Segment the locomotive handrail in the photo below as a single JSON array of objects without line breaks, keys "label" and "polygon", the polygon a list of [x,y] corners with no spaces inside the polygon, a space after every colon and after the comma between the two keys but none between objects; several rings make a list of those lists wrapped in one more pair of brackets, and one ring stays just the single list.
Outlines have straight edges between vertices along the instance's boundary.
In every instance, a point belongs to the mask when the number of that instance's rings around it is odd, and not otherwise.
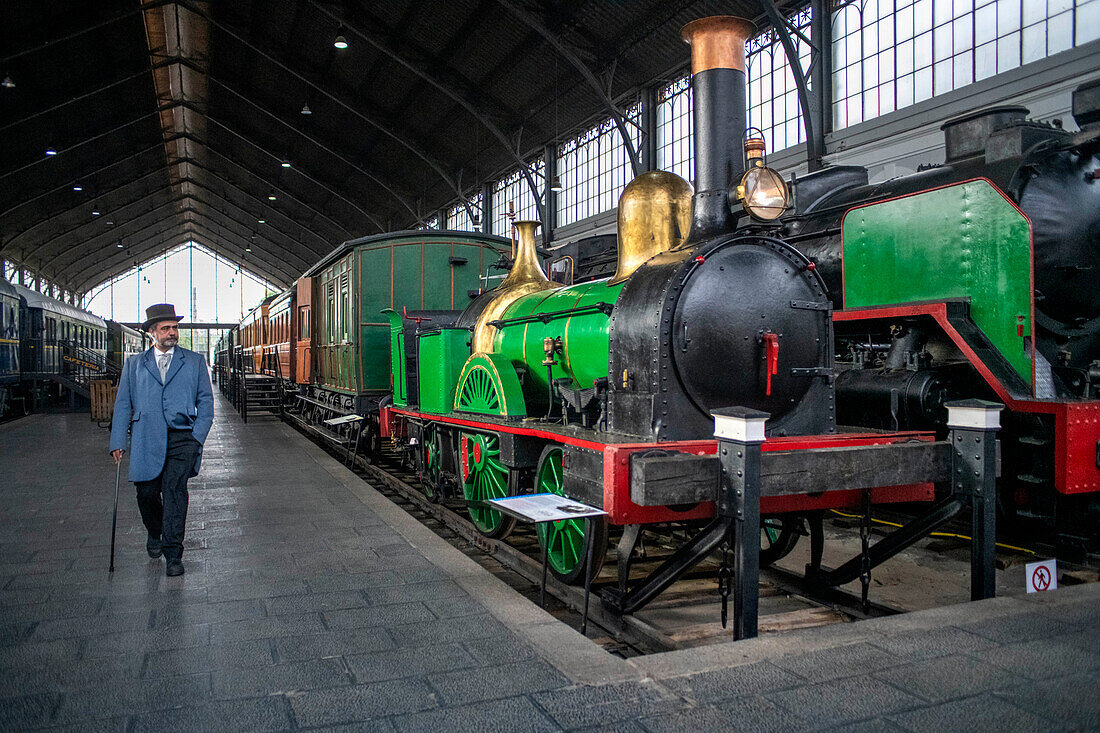
[{"label": "locomotive handrail", "polygon": [[614,303],[601,302],[573,309],[566,309],[513,318],[490,321],[489,325],[498,328],[509,325],[514,325],[535,322],[548,323],[552,320],[559,318],[566,318],[582,314],[597,312],[610,316],[614,308]]}]

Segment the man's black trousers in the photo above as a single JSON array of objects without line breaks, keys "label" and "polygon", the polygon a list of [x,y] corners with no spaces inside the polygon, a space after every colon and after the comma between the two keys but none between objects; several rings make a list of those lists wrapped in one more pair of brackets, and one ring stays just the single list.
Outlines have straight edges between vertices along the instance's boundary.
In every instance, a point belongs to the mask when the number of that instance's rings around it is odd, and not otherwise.
[{"label": "man's black trousers", "polygon": [[165,465],[160,475],[154,480],[135,482],[139,511],[150,536],[161,538],[165,561],[181,559],[188,502],[187,482],[202,447],[189,430],[175,430],[169,429]]}]

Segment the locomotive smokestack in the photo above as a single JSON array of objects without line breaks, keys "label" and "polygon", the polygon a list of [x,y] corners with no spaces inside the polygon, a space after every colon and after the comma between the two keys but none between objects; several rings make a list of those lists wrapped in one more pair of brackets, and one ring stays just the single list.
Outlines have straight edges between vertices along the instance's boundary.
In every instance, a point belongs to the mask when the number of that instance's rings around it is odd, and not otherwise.
[{"label": "locomotive smokestack", "polygon": [[729,188],[740,180],[744,173],[742,141],[747,125],[745,44],[755,29],[751,22],[735,16],[714,16],[693,21],[682,28],[682,39],[692,47],[692,81],[695,152],[695,189],[689,242],[731,230],[735,221],[730,209]]}]

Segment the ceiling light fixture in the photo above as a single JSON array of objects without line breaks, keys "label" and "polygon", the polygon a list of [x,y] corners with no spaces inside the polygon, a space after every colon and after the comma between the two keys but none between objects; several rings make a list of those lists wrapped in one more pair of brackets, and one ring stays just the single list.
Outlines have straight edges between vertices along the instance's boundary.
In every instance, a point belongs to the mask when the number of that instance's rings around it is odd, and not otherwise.
[{"label": "ceiling light fixture", "polygon": [[107,220],[109,221],[106,221],[106,225],[109,227],[113,227],[115,222]]},{"label": "ceiling light fixture", "polygon": [[550,186],[550,190],[555,192],[559,192],[563,190],[563,188],[560,177],[561,176],[555,175],[551,179]]},{"label": "ceiling light fixture", "polygon": [[77,184],[74,184],[72,190],[75,192],[81,192],[83,191],[83,187],[79,183],[75,183]]},{"label": "ceiling light fixture", "polygon": [[277,197],[275,193],[273,192],[272,192],[268,194],[267,199],[270,201],[276,201]]},{"label": "ceiling light fixture", "polygon": [[263,218],[257,220],[259,224],[264,224],[266,223],[265,219],[261,219]]},{"label": "ceiling light fixture", "polygon": [[48,156],[53,156],[57,155],[57,150],[52,147],[48,147],[45,151],[45,155]]},{"label": "ceiling light fixture", "polygon": [[338,32],[333,42],[334,47],[341,50],[348,48],[348,43],[344,35],[343,35],[347,30],[342,25],[338,30]]},{"label": "ceiling light fixture", "polygon": [[0,82],[0,86],[7,88],[15,88],[16,84],[9,75],[5,75],[4,79]]},{"label": "ceiling light fixture", "polygon": [[286,168],[290,168],[291,164],[289,160],[284,158],[281,162],[281,167]]},{"label": "ceiling light fixture", "polygon": [[309,108],[308,104],[304,104],[301,110],[301,114],[304,115],[311,115],[313,111]]},{"label": "ceiling light fixture", "polygon": [[124,248],[124,246],[121,239],[119,239],[116,245],[117,248]]},{"label": "ceiling light fixture", "polygon": [[94,216],[99,216],[101,215],[101,211],[97,207],[93,207],[91,214]]}]

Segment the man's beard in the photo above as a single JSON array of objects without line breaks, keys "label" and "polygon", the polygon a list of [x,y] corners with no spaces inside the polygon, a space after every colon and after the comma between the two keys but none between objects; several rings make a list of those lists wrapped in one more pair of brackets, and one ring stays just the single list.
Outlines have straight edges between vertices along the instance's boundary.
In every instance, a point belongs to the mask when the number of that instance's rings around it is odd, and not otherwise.
[{"label": "man's beard", "polygon": [[166,350],[175,346],[178,344],[178,337],[166,337],[157,343],[162,349]]}]

